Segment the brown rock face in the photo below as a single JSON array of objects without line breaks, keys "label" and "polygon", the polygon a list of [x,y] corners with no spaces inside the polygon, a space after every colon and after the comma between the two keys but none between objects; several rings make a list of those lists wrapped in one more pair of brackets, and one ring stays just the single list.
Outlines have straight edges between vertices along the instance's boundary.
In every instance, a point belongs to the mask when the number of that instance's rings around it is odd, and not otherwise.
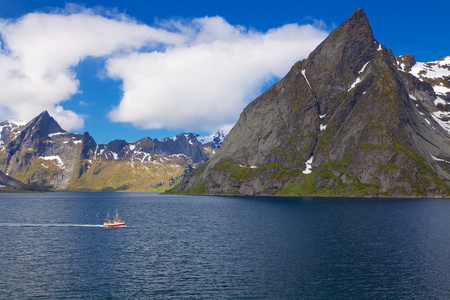
[{"label": "brown rock face", "polygon": [[93,138],[86,132],[82,135],[69,133],[62,129],[54,119],[45,111],[25,125],[6,122],[0,123],[0,184],[13,189],[42,190],[49,189],[66,190],[112,191],[117,190],[141,191],[154,190],[158,187],[167,187],[176,182],[191,170],[207,160],[218,147],[212,143],[202,143],[197,140],[198,135],[190,133],[180,135],[160,141],[156,139],[145,138],[133,143],[128,143],[123,140],[116,140],[104,145],[97,145]]},{"label": "brown rock face", "polygon": [[[427,106],[436,96],[431,86],[402,71],[392,53],[376,41],[364,11],[358,8],[350,18],[329,35],[305,60],[297,62],[285,77],[246,107],[216,155],[200,170],[195,172],[175,188],[173,192],[218,194],[275,195],[340,195],[442,197],[449,196],[450,136],[431,116],[431,105]],[[410,95],[424,95],[420,105]]]}]

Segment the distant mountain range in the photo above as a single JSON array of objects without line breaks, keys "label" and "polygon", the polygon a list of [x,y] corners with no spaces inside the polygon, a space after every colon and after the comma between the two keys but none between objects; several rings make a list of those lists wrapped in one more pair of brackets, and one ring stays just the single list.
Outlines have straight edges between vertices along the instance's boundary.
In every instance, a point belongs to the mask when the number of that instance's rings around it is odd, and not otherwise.
[{"label": "distant mountain range", "polygon": [[394,56],[392,52],[375,39],[367,17],[362,9],[357,9],[350,18],[335,30],[305,59],[296,63],[285,77],[248,105],[220,148],[214,156],[174,188],[173,193],[204,194],[283,195],[389,196],[402,197],[450,197],[450,56],[438,61],[426,63],[416,62],[412,55]]},{"label": "distant mountain range", "polygon": [[192,170],[208,160],[219,149],[226,134],[222,130],[210,136],[204,137],[191,133],[181,134],[174,137],[166,138],[161,141],[147,137],[133,143],[129,143],[124,140],[116,140],[106,144],[97,144],[87,132],[82,135],[67,132],[45,111],[28,123],[13,121],[0,123],[0,189],[36,189],[40,190],[44,189],[92,191],[149,191],[160,190],[172,185]]}]

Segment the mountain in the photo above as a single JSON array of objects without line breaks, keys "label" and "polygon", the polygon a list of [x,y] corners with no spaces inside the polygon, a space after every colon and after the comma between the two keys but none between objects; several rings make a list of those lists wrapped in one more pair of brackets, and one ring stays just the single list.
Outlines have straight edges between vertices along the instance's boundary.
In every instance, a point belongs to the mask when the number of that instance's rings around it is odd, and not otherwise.
[{"label": "mountain", "polygon": [[77,163],[82,147],[83,136],[72,134],[65,132],[51,116],[45,111],[27,124],[23,126],[6,126],[10,134],[5,134],[5,126],[1,135],[2,145],[0,155],[0,162],[1,170],[14,178],[27,184],[36,185],[51,186],[58,189],[67,187],[70,181]]},{"label": "mountain", "polygon": [[[440,60],[426,63],[416,62],[414,56],[410,54],[397,57],[397,63],[401,71],[411,74],[420,81],[428,84],[423,84],[416,81],[417,85],[416,92],[420,92],[416,95],[410,95],[410,98],[416,101],[419,99],[421,104],[426,106],[427,110],[430,112],[429,117],[433,118],[434,120],[450,134],[450,56],[444,58]],[[419,103],[415,106],[419,107]],[[432,90],[429,89],[431,85]]]},{"label": "mountain", "polygon": [[221,146],[224,140],[229,132],[229,130],[220,129],[215,133],[208,136],[196,136],[197,140],[204,144],[212,143],[213,144],[215,148],[219,149]]},{"label": "mountain", "polygon": [[28,186],[19,181],[11,177],[0,171],[0,190],[1,192],[15,190],[19,190],[24,191],[22,190],[27,190]]},{"label": "mountain", "polygon": [[0,171],[6,173],[13,180],[21,181],[26,189],[41,187],[60,190],[112,190],[145,191],[172,185],[212,156],[218,148],[217,143],[221,143],[219,136],[216,142],[208,141],[204,143],[199,141],[202,137],[192,133],[181,134],[171,138],[167,138],[160,141],[146,137],[136,142],[130,143],[123,140],[116,140],[106,144],[97,144],[93,138],[87,132],[82,135],[67,132],[45,111],[28,123],[14,121],[0,123]]},{"label": "mountain", "polygon": [[359,196],[445,197],[450,196],[450,138],[448,130],[448,111],[449,95],[448,59],[430,64],[417,63],[409,56],[395,58],[393,53],[375,39],[367,17],[362,9],[357,9],[352,16],[335,30],[305,59],[296,63],[285,77],[248,105],[214,157],[191,174],[173,189],[173,193],[266,195],[336,195]]}]

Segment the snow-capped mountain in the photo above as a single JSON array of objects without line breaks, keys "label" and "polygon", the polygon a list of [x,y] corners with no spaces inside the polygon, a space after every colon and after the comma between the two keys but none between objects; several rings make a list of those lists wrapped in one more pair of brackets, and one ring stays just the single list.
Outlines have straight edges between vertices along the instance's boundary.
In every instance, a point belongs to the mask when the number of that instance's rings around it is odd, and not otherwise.
[{"label": "snow-capped mountain", "polygon": [[172,141],[176,141],[181,137],[179,136],[184,136],[187,141],[191,144],[201,143],[202,144],[206,145],[210,143],[216,148],[220,148],[223,142],[230,130],[228,129],[219,129],[218,131],[210,135],[206,136],[202,136],[198,134],[194,133],[186,133],[172,137],[165,138],[162,140],[163,142]]},{"label": "snow-capped mountain", "polygon": [[67,132],[45,111],[28,123],[16,121],[6,121],[0,124],[0,170],[24,183],[58,189],[87,190],[131,190],[138,191],[151,190],[159,186],[169,186],[210,158],[218,148],[217,143],[198,141],[199,135],[191,133],[181,134],[171,138],[166,138],[161,141],[147,137],[135,142],[129,143],[124,140],[116,140],[106,144],[97,144],[87,132],[82,135]]},{"label": "snow-capped mountain", "polygon": [[429,83],[433,88],[436,94],[439,96],[446,98],[450,97],[450,56],[449,56],[437,61],[423,63],[421,62],[416,62],[407,70],[405,69],[405,65],[401,63],[400,64],[401,69],[410,73],[421,80]]},{"label": "snow-capped mountain", "polygon": [[197,140],[202,143],[205,144],[209,143],[213,143],[215,147],[220,148],[224,140],[229,132],[231,128],[229,129],[221,129],[219,130],[215,133],[208,136],[197,136]]},{"label": "snow-capped mountain", "polygon": [[12,137],[10,136],[17,136],[20,132],[19,128],[27,124],[26,123],[26,122],[19,120],[8,120],[6,121],[0,122],[0,145],[3,145],[5,141],[6,141]]},{"label": "snow-capped mountain", "polygon": [[427,83],[432,87],[433,91],[422,91],[425,92],[417,95],[410,95],[411,99],[418,101],[425,105],[434,120],[450,134],[450,55],[440,60],[425,63],[416,61],[413,55],[410,54],[397,57],[397,62],[400,70],[411,74],[423,82]]}]

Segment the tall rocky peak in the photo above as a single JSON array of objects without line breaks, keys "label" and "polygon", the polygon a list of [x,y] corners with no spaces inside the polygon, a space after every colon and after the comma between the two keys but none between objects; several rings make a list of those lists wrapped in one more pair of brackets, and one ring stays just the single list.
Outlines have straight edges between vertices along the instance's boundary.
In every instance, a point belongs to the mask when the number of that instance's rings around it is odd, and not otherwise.
[{"label": "tall rocky peak", "polygon": [[58,123],[57,123],[53,117],[52,118],[46,110],[39,115],[27,124],[23,131],[23,132],[27,132],[25,138],[30,137],[48,138],[48,134],[59,133],[65,133],[66,131],[62,129]]},{"label": "tall rocky peak", "polygon": [[358,8],[352,16],[334,31],[304,60],[297,62],[286,76],[247,106],[217,153],[204,167],[203,172],[196,172],[175,188],[175,192],[219,194],[309,195],[434,196],[447,196],[450,192],[450,138],[427,106],[412,95],[421,95],[430,90],[427,98],[436,97],[429,83],[417,84],[418,79],[401,71],[392,52],[376,41],[364,11]]},{"label": "tall rocky peak", "polygon": [[364,65],[375,57],[379,44],[375,39],[373,33],[366,15],[362,9],[358,8],[351,17],[330,34],[308,57],[307,61],[301,63],[304,75],[307,79],[311,87],[315,92],[319,106],[320,114],[326,114],[327,110],[332,106],[341,92],[348,89],[358,75]]},{"label": "tall rocky peak", "polygon": [[113,152],[118,153],[129,144],[124,140],[121,140],[117,139],[108,143],[106,149]]},{"label": "tall rocky peak", "polygon": [[198,135],[191,133],[183,133],[185,134],[180,134],[174,137],[168,138],[163,139],[161,142],[157,141],[155,143],[155,149],[163,153],[170,154],[175,154],[177,153],[186,155],[192,158],[196,162],[205,162],[209,159],[206,154],[203,150],[203,145],[197,139]]},{"label": "tall rocky peak", "polygon": [[92,153],[95,152],[96,147],[97,149],[97,144],[93,138],[88,132],[84,132],[82,140],[82,149],[80,155],[80,159],[89,159]]}]

